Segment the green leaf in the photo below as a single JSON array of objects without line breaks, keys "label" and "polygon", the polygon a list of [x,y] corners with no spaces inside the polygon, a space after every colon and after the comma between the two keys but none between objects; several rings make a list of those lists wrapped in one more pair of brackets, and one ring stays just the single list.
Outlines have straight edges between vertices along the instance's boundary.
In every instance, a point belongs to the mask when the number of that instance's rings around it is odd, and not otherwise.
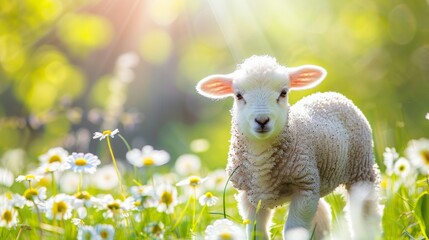
[{"label": "green leaf", "polygon": [[429,235],[429,193],[425,192],[420,195],[416,203],[414,211],[419,223],[421,230],[425,237],[427,239]]}]

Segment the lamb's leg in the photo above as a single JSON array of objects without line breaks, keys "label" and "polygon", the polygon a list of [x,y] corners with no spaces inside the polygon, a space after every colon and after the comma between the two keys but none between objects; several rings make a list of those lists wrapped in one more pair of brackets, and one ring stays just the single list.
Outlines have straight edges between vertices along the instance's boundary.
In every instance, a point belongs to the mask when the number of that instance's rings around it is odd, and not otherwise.
[{"label": "lamb's leg", "polygon": [[312,222],[311,229],[312,229],[316,228],[314,233],[315,239],[321,239],[330,231],[331,217],[331,209],[328,203],[322,198],[318,201],[318,207]]},{"label": "lamb's leg", "polygon": [[299,192],[295,193],[292,199],[291,203],[289,207],[288,217],[284,229],[283,236],[287,236],[286,232],[293,229],[298,228],[303,228],[307,230],[311,233],[313,229],[311,229],[312,225],[312,221],[314,217],[318,206],[318,202],[320,197],[318,193],[312,190],[300,190]]},{"label": "lamb's leg", "polygon": [[[247,239],[251,240],[255,239],[262,240],[266,240],[270,239],[268,229],[268,225],[271,219],[272,213],[272,209],[264,209],[260,208],[256,213],[256,207],[249,202],[247,194],[243,191],[238,194],[237,199],[239,203],[239,207],[240,213],[243,219],[249,220],[249,223],[246,225]],[[255,227],[255,222],[256,224],[256,230]]]},{"label": "lamb's leg", "polygon": [[348,189],[348,206],[347,212],[348,214],[352,239],[375,239],[379,233],[380,217],[378,206],[377,197],[376,192],[374,186],[374,182],[368,181],[361,181],[351,185]]}]

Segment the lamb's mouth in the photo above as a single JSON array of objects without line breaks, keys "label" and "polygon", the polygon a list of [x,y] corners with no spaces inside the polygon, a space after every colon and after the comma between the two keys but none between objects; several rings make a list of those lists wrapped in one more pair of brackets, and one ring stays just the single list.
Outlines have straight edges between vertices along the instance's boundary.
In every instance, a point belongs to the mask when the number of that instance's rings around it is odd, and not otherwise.
[{"label": "lamb's mouth", "polygon": [[267,127],[262,128],[260,127],[259,127],[255,129],[255,131],[259,136],[259,134],[261,135],[265,135],[269,133],[270,131],[271,133],[271,128]]}]

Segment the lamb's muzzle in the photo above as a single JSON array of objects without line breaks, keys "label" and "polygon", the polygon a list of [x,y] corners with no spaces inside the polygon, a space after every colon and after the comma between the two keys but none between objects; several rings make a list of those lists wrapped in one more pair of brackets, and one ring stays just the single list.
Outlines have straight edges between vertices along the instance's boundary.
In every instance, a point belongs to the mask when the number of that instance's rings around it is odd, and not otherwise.
[{"label": "lamb's muzzle", "polygon": [[[364,197],[359,197],[363,201],[350,201],[352,209],[354,203],[359,202],[358,206],[366,206],[355,226],[360,226],[365,223],[365,231],[356,228],[352,231],[357,239],[373,239],[378,227],[377,199],[375,189],[377,174],[374,170],[371,129],[364,115],[350,100],[337,93],[319,93],[311,95],[290,106],[287,100],[289,91],[315,87],[326,77],[326,71],[321,67],[309,65],[293,68],[288,68],[278,65],[275,59],[268,56],[254,56],[244,61],[233,73],[225,75],[212,75],[200,81],[197,86],[198,93],[210,98],[224,98],[232,95],[235,99],[232,111],[231,141],[226,172],[231,175],[233,171],[237,169],[231,179],[232,184],[239,191],[238,200],[240,213],[244,219],[256,220],[257,239],[269,239],[268,228],[273,208],[290,201],[289,213],[284,230],[284,237],[288,236],[287,231],[303,227],[311,233],[316,226],[316,238],[320,239],[329,231],[330,217],[329,205],[320,198],[330,193],[340,185],[344,185],[350,193],[352,200],[358,198],[357,193],[364,193]],[[248,225],[248,238],[252,239],[253,224]],[[260,201],[262,206],[257,213],[256,208]]]}]

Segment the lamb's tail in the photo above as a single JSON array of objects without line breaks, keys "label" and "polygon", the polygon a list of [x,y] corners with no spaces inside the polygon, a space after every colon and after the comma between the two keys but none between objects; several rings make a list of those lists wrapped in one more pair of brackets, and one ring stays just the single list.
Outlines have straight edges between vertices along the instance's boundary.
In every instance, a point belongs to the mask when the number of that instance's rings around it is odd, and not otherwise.
[{"label": "lamb's tail", "polygon": [[320,198],[318,204],[317,210],[312,222],[313,227],[311,231],[315,232],[314,233],[314,239],[322,239],[323,237],[328,235],[330,228],[332,216],[331,218],[331,209],[328,203],[322,198]]}]

